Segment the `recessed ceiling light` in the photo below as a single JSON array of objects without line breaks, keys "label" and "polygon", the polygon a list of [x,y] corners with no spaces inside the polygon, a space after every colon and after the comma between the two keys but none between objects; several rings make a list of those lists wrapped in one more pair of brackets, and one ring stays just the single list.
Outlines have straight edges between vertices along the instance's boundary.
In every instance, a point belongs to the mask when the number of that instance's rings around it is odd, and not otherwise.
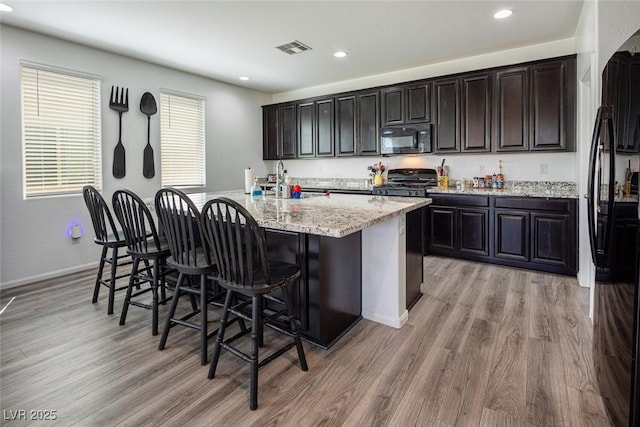
[{"label": "recessed ceiling light", "polygon": [[246,76],[242,76],[238,78],[241,80],[246,81],[250,80],[248,79],[250,78]]},{"label": "recessed ceiling light", "polygon": [[337,58],[343,58],[347,56],[348,54],[346,52],[342,51],[338,51],[334,53],[334,56]]},{"label": "recessed ceiling light", "polygon": [[0,3],[0,12],[9,12],[13,11],[13,7],[10,6],[4,3]]},{"label": "recessed ceiling light", "polygon": [[495,13],[494,16],[495,19],[503,19],[508,17],[512,15],[512,10],[508,9],[504,9]]}]

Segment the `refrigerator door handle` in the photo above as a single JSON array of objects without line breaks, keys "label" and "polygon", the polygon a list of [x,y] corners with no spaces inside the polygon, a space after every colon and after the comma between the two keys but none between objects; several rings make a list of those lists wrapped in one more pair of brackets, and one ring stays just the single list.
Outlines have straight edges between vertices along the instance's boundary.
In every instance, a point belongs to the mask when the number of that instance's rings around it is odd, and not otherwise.
[{"label": "refrigerator door handle", "polygon": [[596,166],[597,157],[598,153],[599,137],[601,129],[603,107],[598,108],[590,149],[588,177],[587,207],[589,236],[590,245],[593,263],[598,266],[597,257],[596,223],[595,212],[595,204],[597,201],[595,190]]}]

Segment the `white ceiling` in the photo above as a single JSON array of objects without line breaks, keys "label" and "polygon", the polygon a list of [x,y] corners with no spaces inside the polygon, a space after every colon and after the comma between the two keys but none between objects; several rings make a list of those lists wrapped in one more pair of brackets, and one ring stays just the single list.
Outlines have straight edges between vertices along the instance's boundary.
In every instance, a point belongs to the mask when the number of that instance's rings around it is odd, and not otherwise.
[{"label": "white ceiling", "polygon": [[[0,15],[0,22],[239,85],[271,93],[277,93],[518,47],[574,37],[583,0],[415,1],[95,1],[88,0],[62,1],[0,0],[12,6],[14,11]],[[313,49],[293,56],[278,51],[275,46],[298,39]],[[498,21],[491,16],[505,6],[515,11],[510,18]],[[349,55],[342,60],[331,55],[338,50],[348,51]],[[237,79],[242,75],[251,77],[247,83]]]}]

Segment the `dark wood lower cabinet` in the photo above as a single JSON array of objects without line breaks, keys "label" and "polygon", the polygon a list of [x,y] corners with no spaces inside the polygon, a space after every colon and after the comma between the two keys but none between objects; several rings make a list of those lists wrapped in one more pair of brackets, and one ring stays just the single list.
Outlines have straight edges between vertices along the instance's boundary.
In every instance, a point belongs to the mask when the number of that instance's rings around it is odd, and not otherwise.
[{"label": "dark wood lower cabinet", "polygon": [[488,209],[467,209],[458,210],[459,230],[460,228],[459,247],[460,251],[471,255],[485,257],[489,255],[489,214]]},{"label": "dark wood lower cabinet", "polygon": [[[356,323],[361,317],[361,232],[356,233],[340,238],[335,238],[274,230],[267,230],[266,237],[269,252],[267,256],[290,262],[297,262],[301,267],[301,276],[294,285],[289,287],[296,315],[299,321],[300,331],[304,339],[324,348],[328,348]],[[282,324],[285,329],[289,326]]]},{"label": "dark wood lower cabinet", "polygon": [[529,213],[515,211],[496,209],[494,214],[495,226],[495,249],[494,256],[497,258],[526,262],[529,258]]},{"label": "dark wood lower cabinet", "polygon": [[433,203],[430,207],[429,205],[425,228],[429,232],[425,239],[425,245],[429,253],[454,256],[461,256],[471,259],[483,259],[489,256],[490,250],[490,231],[489,198],[480,196],[463,196],[452,195],[440,196],[432,195]]},{"label": "dark wood lower cabinet", "polygon": [[427,226],[428,234],[425,238],[427,254],[442,255],[574,276],[577,271],[577,200],[571,199],[533,198],[489,196],[472,196],[456,195],[440,196],[433,194],[433,203],[429,208]]}]

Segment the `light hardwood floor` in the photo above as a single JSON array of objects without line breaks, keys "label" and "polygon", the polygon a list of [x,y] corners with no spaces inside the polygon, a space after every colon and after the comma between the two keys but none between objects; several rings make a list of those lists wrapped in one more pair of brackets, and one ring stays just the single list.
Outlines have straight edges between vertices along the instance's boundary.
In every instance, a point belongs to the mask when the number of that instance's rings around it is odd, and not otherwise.
[{"label": "light hardwood floor", "polygon": [[[573,278],[435,257],[426,257],[424,295],[410,312],[409,321],[401,330],[362,320],[328,351],[305,343],[309,372],[299,371],[294,349],[260,370],[259,410],[248,410],[249,366],[223,351],[215,380],[207,380],[208,366],[201,366],[198,359],[198,332],[179,327],[172,330],[165,351],[157,351],[158,338],[150,334],[150,312],[131,306],[126,326],[118,326],[123,293],[116,298],[116,315],[106,316],[106,294],[101,294],[98,304],[91,304],[93,270],[18,290],[4,292],[0,299],[3,307],[13,296],[17,297],[0,317],[0,366],[2,425],[57,425],[106,426],[121,425],[240,426],[249,425],[318,426],[609,426],[595,380],[591,351],[591,324],[587,316],[588,293]],[[16,410],[48,410],[57,411],[55,422],[10,421]],[[161,307],[161,322],[169,307]]]}]

